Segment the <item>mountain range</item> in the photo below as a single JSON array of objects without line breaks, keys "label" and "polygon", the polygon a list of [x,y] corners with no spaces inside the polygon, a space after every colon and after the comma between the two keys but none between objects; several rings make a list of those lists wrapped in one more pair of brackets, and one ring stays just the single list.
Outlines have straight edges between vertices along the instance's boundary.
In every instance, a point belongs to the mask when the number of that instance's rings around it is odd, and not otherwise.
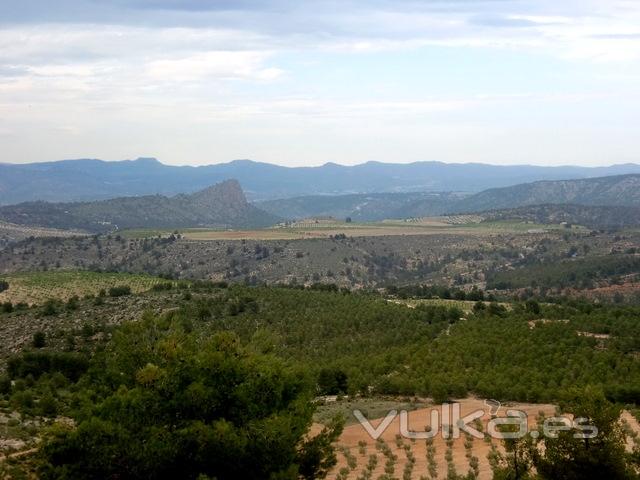
[{"label": "mountain range", "polygon": [[354,220],[365,221],[374,221],[392,218],[418,217],[460,213],[471,213],[500,210],[532,205],[553,204],[568,204],[590,206],[640,207],[640,175],[632,174],[585,179],[535,182],[500,188],[490,189],[474,194],[428,193],[370,194],[332,196],[308,196],[260,202],[256,203],[258,207],[276,216],[288,219],[295,219],[318,216],[350,217]]},{"label": "mountain range", "polygon": [[195,167],[166,165],[153,158],[140,158],[135,160],[109,162],[95,159],[67,160],[26,164],[0,163],[0,205],[39,200],[55,202],[89,201],[131,196],[156,195],[172,196],[182,193],[192,193],[231,178],[236,179],[241,183],[248,198],[253,201],[271,200],[306,195],[326,195],[428,192],[478,192],[488,189],[508,186],[539,180],[558,180],[587,178],[634,173],[640,174],[640,164],[626,164],[603,167],[584,167],[572,166],[550,167],[524,165],[502,166],[475,163],[461,164],[450,164],[439,162],[421,162],[405,164],[370,162],[354,166],[346,166],[330,163],[317,167],[304,167],[292,168],[240,159],[229,163]]},{"label": "mountain range", "polygon": [[265,227],[276,223],[278,219],[248,203],[239,183],[234,180],[229,180],[189,195],[181,194],[171,197],[157,195],[134,197],[127,197],[91,202],[53,203],[40,201],[0,207],[0,220],[19,225],[34,225],[42,227],[65,229],[74,229],[97,233],[130,228],[174,228],[197,227],[238,228],[250,228]]},{"label": "mountain range", "polygon": [[0,207],[0,220],[11,224],[63,229],[77,229],[96,233],[131,228],[185,228],[189,227],[252,228],[270,226],[282,220],[292,220],[310,217],[327,216],[358,221],[375,221],[392,218],[406,218],[465,213],[484,213],[487,218],[532,220],[544,223],[563,221],[591,226],[616,227],[638,224],[640,205],[640,173],[583,179],[533,182],[506,187],[489,189],[475,194],[443,192],[377,193],[338,195],[313,195],[249,203],[238,181],[228,180],[190,194],[127,196],[104,200],[77,202],[26,202]]}]

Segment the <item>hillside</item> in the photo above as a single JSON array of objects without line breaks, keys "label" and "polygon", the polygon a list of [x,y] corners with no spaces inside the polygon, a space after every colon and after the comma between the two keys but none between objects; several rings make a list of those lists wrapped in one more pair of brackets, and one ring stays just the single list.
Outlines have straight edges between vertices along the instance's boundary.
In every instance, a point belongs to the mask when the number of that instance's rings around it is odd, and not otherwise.
[{"label": "hillside", "polygon": [[332,216],[336,218],[350,218],[360,221],[375,221],[392,218],[410,218],[441,215],[447,213],[464,213],[489,212],[488,217],[497,220],[530,220],[539,223],[559,223],[564,221],[588,226],[614,228],[640,224],[640,175],[622,175],[585,179],[534,182],[496,189],[491,189],[472,195],[447,192],[343,195],[339,196],[309,196],[259,202],[258,206],[266,211],[283,218],[303,218],[315,216]]},{"label": "hillside", "polygon": [[0,219],[14,224],[67,229],[79,229],[91,232],[102,232],[132,228],[158,228],[211,227],[264,227],[275,223],[278,219],[248,203],[239,183],[234,180],[229,180],[190,195],[180,195],[169,197],[159,195],[136,197],[126,197],[94,202],[60,203],[32,202],[0,207]]},{"label": "hillside", "polygon": [[345,166],[329,163],[319,167],[307,167],[291,168],[245,160],[197,167],[165,165],[152,158],[141,158],[136,160],[112,162],[90,159],[23,164],[0,163],[0,205],[39,200],[55,202],[89,201],[128,196],[153,195],[158,194],[168,196],[184,193],[192,193],[229,178],[235,178],[242,184],[248,197],[254,201],[294,197],[304,195],[339,195],[361,193],[396,193],[454,191],[478,192],[490,188],[503,187],[538,180],[557,180],[571,178],[584,178],[635,173],[640,174],[640,165],[630,164],[595,168],[579,167],[501,166],[474,163],[464,164],[448,164],[440,162],[419,162],[407,164],[396,164],[372,162],[354,166]]},{"label": "hillside", "polygon": [[399,218],[440,215],[445,212],[463,196],[463,194],[434,192],[435,193],[391,193],[361,194],[330,196],[326,195],[307,196],[261,202],[255,203],[258,207],[274,215],[288,219],[298,219],[322,216],[328,216],[340,219],[349,217],[356,221],[377,221],[392,218]]},{"label": "hillside", "polygon": [[529,205],[546,204],[568,204],[602,206],[617,206],[640,207],[640,175],[620,175],[614,176],[585,179],[554,181],[542,181],[501,188],[487,190],[466,198],[451,207],[451,212],[475,212],[489,210],[505,209]]},{"label": "hillside", "polygon": [[526,206],[508,209],[489,211],[482,214],[486,221],[516,220],[529,222],[537,224],[558,224],[563,222],[585,226],[591,228],[602,228],[615,229],[640,225],[640,207],[602,206],[592,206],[568,204],[545,204],[539,205]]}]

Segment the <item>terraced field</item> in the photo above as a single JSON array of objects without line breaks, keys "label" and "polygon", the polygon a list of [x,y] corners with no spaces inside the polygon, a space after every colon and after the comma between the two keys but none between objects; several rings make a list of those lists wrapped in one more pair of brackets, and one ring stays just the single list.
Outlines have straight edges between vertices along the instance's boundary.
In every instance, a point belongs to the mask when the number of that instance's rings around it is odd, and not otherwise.
[{"label": "terraced field", "polygon": [[0,302],[35,304],[40,304],[50,299],[67,300],[74,296],[96,295],[102,290],[108,291],[112,287],[127,285],[133,293],[137,293],[149,290],[156,284],[164,280],[151,276],[138,274],[116,273],[101,273],[86,271],[49,271],[45,272],[31,272],[10,274],[0,277],[9,284],[9,288],[0,294]]}]

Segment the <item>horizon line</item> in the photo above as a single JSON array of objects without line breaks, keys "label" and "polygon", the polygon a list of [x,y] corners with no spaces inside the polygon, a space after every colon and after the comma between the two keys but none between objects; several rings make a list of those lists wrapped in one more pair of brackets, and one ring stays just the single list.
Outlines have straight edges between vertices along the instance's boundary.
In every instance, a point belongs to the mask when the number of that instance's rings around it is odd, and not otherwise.
[{"label": "horizon line", "polygon": [[4,162],[0,161],[0,165],[11,166],[20,166],[49,164],[67,162],[94,161],[105,163],[117,163],[151,161],[170,167],[187,167],[196,168],[226,165],[243,162],[266,165],[282,168],[293,169],[304,169],[321,168],[331,166],[350,168],[371,164],[404,166],[422,164],[437,164],[457,166],[485,166],[509,168],[514,167],[527,167],[556,169],[567,168],[581,168],[592,169],[618,167],[631,165],[640,167],[640,163],[632,162],[615,163],[594,165],[567,164],[553,165],[525,163],[501,164],[482,162],[449,162],[441,160],[424,160],[405,162],[370,160],[353,164],[347,164],[330,161],[321,164],[298,166],[293,166],[276,163],[245,158],[241,158],[225,161],[193,165],[189,164],[179,164],[165,163],[154,156],[141,156],[136,158],[122,159],[107,159],[92,157],[84,157],[53,160],[29,161],[20,163]]}]

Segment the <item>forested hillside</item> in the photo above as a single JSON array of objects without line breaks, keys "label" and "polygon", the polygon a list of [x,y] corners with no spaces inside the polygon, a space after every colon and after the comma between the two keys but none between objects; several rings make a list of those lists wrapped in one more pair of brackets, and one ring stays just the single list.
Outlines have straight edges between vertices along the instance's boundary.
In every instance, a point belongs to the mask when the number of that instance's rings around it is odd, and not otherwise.
[{"label": "forested hillside", "polygon": [[279,217],[289,219],[302,219],[312,217],[330,216],[340,219],[350,218],[354,221],[368,222],[394,218],[433,216],[446,213],[464,194],[433,192],[435,193],[379,193],[330,196],[308,196],[260,202],[256,203],[259,208]]},{"label": "forested hillside", "polygon": [[563,223],[580,225],[596,229],[602,228],[613,229],[619,229],[640,225],[640,207],[608,206],[593,206],[569,204],[542,204],[482,212],[482,217],[487,221],[502,221],[507,220],[512,221],[516,220],[538,224],[558,224]]},{"label": "forested hillside", "polygon": [[[306,288],[229,287],[221,283],[164,281],[145,294],[132,295],[124,283],[118,291],[33,306],[3,304],[0,331],[16,331],[35,324],[38,329],[0,359],[0,399],[26,419],[74,418],[75,426],[59,423],[52,430],[31,429],[31,435],[43,435],[38,455],[10,470],[36,472],[43,478],[94,478],[99,475],[133,478],[160,478],[162,473],[178,471],[182,477],[195,479],[204,473],[222,479],[235,479],[238,471],[254,479],[286,470],[278,479],[322,479],[336,463],[332,445],[340,433],[340,421],[331,422],[313,441],[306,437],[315,405],[310,401],[317,394],[348,394],[352,396],[396,395],[429,397],[437,402],[473,395],[504,401],[562,402],[579,392],[588,392],[574,408],[588,408],[585,399],[600,402],[599,413],[606,406],[616,412],[609,422],[615,422],[619,413],[611,402],[635,404],[640,395],[640,334],[637,307],[597,305],[572,301],[546,305],[535,301],[500,303],[478,300],[470,310],[459,308],[456,302],[421,300],[414,308],[375,293],[352,293],[329,285]],[[546,467],[555,473],[558,460],[547,459]],[[108,315],[126,311],[116,322]],[[633,462],[622,453],[616,462]],[[248,459],[239,467],[234,465],[238,458]],[[155,314],[147,306],[163,306]],[[108,461],[116,451],[119,462]],[[487,298],[480,290],[474,297]]]},{"label": "forested hillside", "polygon": [[159,195],[138,197],[126,197],[93,202],[61,203],[34,202],[0,207],[0,219],[16,224],[63,229],[78,229],[90,232],[107,232],[120,229],[135,228],[149,228],[220,227],[262,227],[271,225],[279,219],[248,203],[238,181],[226,181],[190,195],[178,195],[174,197],[167,197]]},{"label": "forested hillside", "polygon": [[553,181],[542,181],[517,185],[509,187],[487,190],[466,198],[451,207],[453,212],[476,212],[485,210],[504,209],[530,205],[545,204],[571,204],[601,206],[640,206],[640,175],[623,175],[584,179]]}]

